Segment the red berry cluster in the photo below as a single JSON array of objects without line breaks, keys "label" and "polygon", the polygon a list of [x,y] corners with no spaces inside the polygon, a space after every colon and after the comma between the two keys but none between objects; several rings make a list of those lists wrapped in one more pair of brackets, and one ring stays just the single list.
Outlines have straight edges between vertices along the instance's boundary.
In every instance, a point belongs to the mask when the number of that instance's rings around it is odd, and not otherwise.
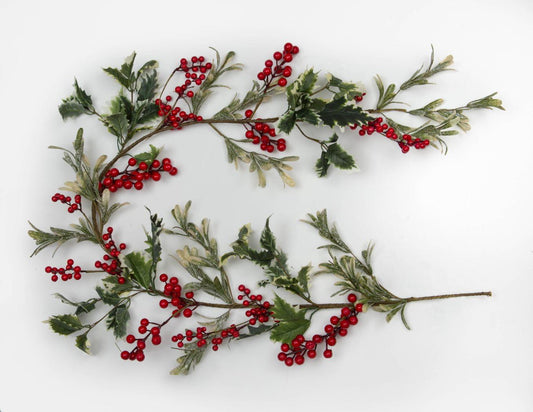
[{"label": "red berry cluster", "polygon": [[210,332],[206,332],[206,327],[198,327],[195,332],[187,328],[184,333],[179,333],[176,335],[172,336],[171,340],[176,343],[178,348],[184,348],[184,341],[190,342],[196,339],[196,344],[198,347],[202,347],[210,343],[213,351],[218,351],[219,345],[223,343],[224,339],[234,339],[240,337],[240,330],[248,325],[246,321],[244,324],[237,325],[233,324],[226,328],[220,331]]},{"label": "red berry cluster", "polygon": [[[138,328],[139,333],[144,336],[137,338],[132,334],[127,335],[126,339],[127,343],[131,344],[136,343],[136,346],[130,351],[125,350],[121,352],[121,358],[125,360],[136,360],[141,362],[145,359],[144,350],[146,347],[147,340],[151,337],[151,343],[156,346],[161,344],[162,340],[160,334],[160,329],[161,325],[156,323],[150,322],[148,319],[144,318],[140,320],[140,325]],[[149,329],[147,328],[151,325],[155,325]]]},{"label": "red berry cluster", "polygon": [[286,64],[292,62],[293,56],[299,52],[298,46],[295,46],[290,43],[286,43],[283,48],[283,52],[276,51],[273,55],[274,61],[270,59],[266,60],[264,69],[257,74],[257,78],[262,81],[264,81],[265,86],[269,87],[274,80],[278,79],[276,84],[281,87],[287,86],[287,78],[291,76],[292,72],[292,68]]},{"label": "red berry cluster", "polygon": [[59,201],[64,204],[68,205],[68,211],[69,213],[73,213],[78,210],[81,211],[82,209],[81,200],[81,196],[79,195],[75,195],[74,198],[74,202],[72,202],[72,198],[59,193],[55,193],[51,198],[52,201],[55,202]]},{"label": "red berry cluster", "polygon": [[80,266],[74,266],[74,259],[68,259],[64,268],[60,268],[49,266],[46,267],[45,270],[46,273],[52,274],[51,279],[54,283],[59,280],[58,274],[60,275],[62,280],[66,281],[73,278],[77,280],[81,279],[81,274],[82,270],[81,270]]},{"label": "red berry cluster", "polygon": [[[341,309],[340,316],[332,316],[329,323],[324,327],[325,335],[315,334],[310,340],[306,340],[303,335],[298,335],[292,340],[291,344],[283,343],[281,346],[281,351],[278,355],[278,359],[286,364],[286,366],[292,366],[293,364],[300,365],[305,362],[305,356],[313,360],[317,355],[317,348],[320,343],[325,342],[325,349],[323,353],[324,358],[331,358],[333,354],[331,348],[337,344],[336,336],[346,336],[348,332],[348,328],[358,323],[357,313],[362,311],[363,307],[362,304],[356,304],[351,307],[346,306]],[[357,299],[356,295],[352,293],[347,296],[350,303],[355,303]]]},{"label": "red berry cluster", "polygon": [[244,313],[249,318],[248,324],[254,326],[257,322],[261,323],[265,323],[269,321],[270,317],[273,313],[270,309],[271,303],[267,301],[262,302],[263,298],[261,294],[255,295],[251,295],[250,289],[245,286],[241,284],[237,289],[243,294],[238,295],[238,300],[242,300],[242,304],[247,307],[250,306],[251,308]]},{"label": "red berry cluster", "polygon": [[[397,142],[403,153],[407,153],[413,145],[417,149],[423,149],[430,144],[429,140],[422,140],[418,138],[414,138],[410,135],[406,134],[399,136],[394,128],[383,122],[383,118],[379,117],[365,125],[362,125],[358,135],[364,136],[365,135],[371,135],[376,132],[388,138]],[[357,125],[349,127],[353,130],[356,130]]]},{"label": "red berry cluster", "polygon": [[[165,172],[175,176],[178,172],[178,169],[172,165],[171,159],[166,158],[161,161],[156,159],[148,163],[143,161],[139,162],[133,157],[128,160],[128,165],[123,171],[113,168],[106,172],[104,180],[101,182],[100,189],[107,188],[112,192],[115,192],[121,188],[128,190],[134,187],[135,189],[140,190],[144,187],[143,180],[150,180],[159,181],[161,178],[161,173]],[[137,166],[134,170],[128,168]]]},{"label": "red berry cluster", "polygon": [[117,246],[112,237],[113,229],[112,227],[107,227],[106,232],[102,235],[102,239],[104,242],[104,248],[109,251],[103,257],[103,262],[99,260],[95,262],[95,267],[103,270],[109,274],[118,276],[117,282],[121,284],[125,283],[125,278],[121,276],[122,271],[120,266],[120,262],[118,258],[122,251],[127,247],[125,243],[121,243]]},{"label": "red berry cluster", "polygon": [[238,290],[243,293],[238,296],[238,300],[242,300],[242,305],[249,308],[246,312],[248,320],[237,325],[233,324],[226,328],[218,331],[206,332],[206,327],[198,327],[195,331],[188,329],[183,333],[179,333],[171,338],[173,342],[177,343],[177,348],[183,348],[185,341],[190,342],[196,339],[196,346],[201,347],[210,344],[213,351],[217,351],[224,340],[235,339],[240,337],[240,330],[246,327],[255,325],[257,322],[264,323],[269,322],[272,312],[268,309],[271,307],[271,303],[263,299],[262,295],[252,295],[250,290],[244,285],[239,285]]},{"label": "red berry cluster", "polygon": [[[178,317],[182,312],[184,317],[188,318],[192,316],[194,308],[192,309],[186,306],[191,304],[191,302],[184,301],[182,298],[182,288],[177,277],[171,277],[169,278],[167,274],[161,274],[159,278],[161,282],[165,283],[163,294],[169,298],[160,299],[159,306],[162,308],[167,308],[169,304],[177,308],[173,312],[174,317]],[[185,298],[190,301],[194,298],[194,292],[189,291],[185,293]],[[192,303],[194,304],[194,299]]]},{"label": "red berry cluster", "polygon": [[201,121],[203,118],[193,113],[189,113],[176,106],[177,101],[184,97],[192,98],[195,94],[190,88],[201,85],[206,78],[206,74],[212,67],[212,63],[206,62],[204,56],[193,56],[189,61],[183,57],[180,61],[180,65],[173,72],[185,72],[185,80],[183,84],[176,86],[174,90],[177,95],[174,99],[171,95],[165,96],[164,101],[161,98],[154,101],[159,108],[158,115],[161,117],[166,117],[165,124],[176,129],[181,129],[181,123],[187,120]]},{"label": "red berry cluster", "polygon": [[[275,128],[263,122],[257,122],[253,123],[243,124],[246,129],[245,136],[247,139],[251,139],[253,144],[260,144],[260,149],[271,153],[274,151],[277,146],[278,151],[282,152],[286,150],[286,142],[284,138],[276,139],[271,139],[276,136]],[[253,114],[252,110],[248,110],[244,113],[246,118],[251,118]]]}]

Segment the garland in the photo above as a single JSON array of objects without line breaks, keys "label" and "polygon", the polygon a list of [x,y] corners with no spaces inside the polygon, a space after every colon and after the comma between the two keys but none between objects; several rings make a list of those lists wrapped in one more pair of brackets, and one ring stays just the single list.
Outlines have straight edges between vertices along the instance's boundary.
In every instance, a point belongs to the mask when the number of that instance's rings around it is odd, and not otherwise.
[{"label": "garland", "polygon": [[[398,313],[406,328],[405,308],[410,302],[471,296],[491,296],[486,292],[402,298],[390,292],[377,280],[371,265],[372,244],[359,254],[354,253],[330,221],[325,210],[307,216],[306,222],[328,243],[322,246],[328,253],[328,260],[313,268],[310,264],[295,271],[289,266],[287,254],[279,248],[267,220],[258,240],[254,238],[249,224],[242,227],[227,253],[221,254],[216,240],[211,236],[207,218],[196,224],[189,217],[190,203],[173,208],[174,227],[164,226],[161,218],[150,212],[150,229],[146,234],[147,248],[143,251],[129,251],[108,222],[124,204],[112,202],[113,193],[119,190],[142,190],[144,186],[177,174],[178,170],[168,158],[161,158],[161,149],[150,144],[146,151],[136,152],[137,147],[163,132],[179,132],[186,127],[207,125],[224,141],[230,163],[249,165],[249,170],[257,174],[259,185],[266,186],[266,171],[275,170],[286,185],[293,186],[295,181],[287,174],[296,156],[274,157],[273,152],[284,152],[289,144],[286,138],[293,130],[319,148],[315,169],[319,177],[326,176],[330,167],[352,169],[357,167],[355,160],[341,145],[340,140],[350,133],[336,133],[347,126],[360,135],[379,135],[396,144],[403,153],[432,146],[447,151],[445,137],[470,128],[466,111],[478,109],[503,108],[495,93],[453,109],[442,108],[443,99],[438,99],[416,110],[407,110],[397,103],[398,95],[411,87],[428,84],[431,77],[449,68],[453,61],[451,55],[435,65],[433,51],[428,66],[422,67],[398,87],[394,84],[385,85],[379,75],[374,79],[379,93],[375,107],[363,108],[361,104],[366,93],[360,85],[342,80],[330,74],[321,75],[311,67],[292,80],[293,70],[290,64],[299,51],[298,47],[288,43],[267,60],[243,98],[237,96],[212,116],[204,117],[201,109],[214,91],[224,73],[241,69],[241,64],[233,63],[234,53],[230,51],[223,59],[217,51],[213,63],[202,56],[182,59],[160,88],[157,61],[151,60],[135,69],[135,52],[118,68],[104,68],[121,86],[106,112],[96,110],[91,97],[75,80],[73,94],[62,101],[58,111],[64,119],[85,115],[96,116],[116,139],[117,152],[109,158],[103,154],[93,163],[85,156],[83,130],[79,128],[72,150],[51,146],[64,152],[63,160],[74,170],[75,180],[66,183],[64,189],[74,193],[70,196],[56,192],[51,201],[65,204],[68,213],[80,216],[69,228],[51,227],[48,232],[33,226],[29,233],[37,246],[32,256],[51,245],[59,247],[69,240],[93,242],[102,248],[105,255],[94,263],[94,269],[84,269],[69,258],[63,267],[47,266],[44,271],[56,282],[96,275],[103,275],[92,298],[78,302],[56,293],[60,300],[73,308],[73,313],[51,316],[48,321],[53,331],[63,335],[75,335],[75,346],[89,354],[89,333],[103,322],[118,340],[125,338],[120,355],[123,359],[143,361],[149,345],[156,346],[168,341],[183,352],[172,374],[186,374],[201,360],[209,348],[214,351],[231,341],[266,333],[281,345],[278,359],[288,366],[299,365],[319,355],[329,359],[336,342],[358,323],[360,314],[370,309],[385,313],[388,322]],[[160,273],[158,265],[162,258],[161,235],[180,236],[191,242],[177,252],[177,260],[191,279],[187,284],[176,276]],[[256,288],[249,285],[232,286],[228,274],[229,261],[252,261],[264,275]],[[345,295],[344,301],[316,303],[309,287],[310,280],[321,272],[337,277],[335,295]],[[159,312],[139,321],[136,334],[131,333],[129,308],[139,295],[148,295],[158,301]],[[317,310],[339,310],[331,317],[322,334],[304,337]],[[262,103],[272,98],[286,101],[286,108],[279,116],[264,118],[258,116]],[[201,317],[201,308],[214,308],[220,311],[217,317],[198,322],[197,328],[181,330],[179,318]],[[389,117],[394,111],[427,120],[416,128],[399,123]],[[264,297],[257,288],[279,289],[296,300],[289,301],[275,293],[273,298]],[[224,124],[241,127],[241,138],[230,137],[221,128]],[[331,137],[323,141],[311,135],[316,127],[331,129]],[[108,307],[104,315],[91,321],[92,312],[99,306]],[[239,322],[230,322],[231,312],[239,312]]]}]

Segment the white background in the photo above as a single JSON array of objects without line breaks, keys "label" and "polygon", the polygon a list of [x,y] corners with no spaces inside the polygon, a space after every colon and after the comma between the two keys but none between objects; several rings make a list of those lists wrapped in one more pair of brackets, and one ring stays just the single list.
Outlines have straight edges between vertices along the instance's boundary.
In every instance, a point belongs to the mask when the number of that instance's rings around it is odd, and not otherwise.
[{"label": "white background", "polygon": [[[0,2],[0,62],[3,180],[0,189],[2,229],[0,293],[0,411],[5,412],[47,411],[186,410],[268,410],[272,409],[410,411],[533,410],[533,359],[532,354],[533,230],[531,88],[533,3],[529,1],[409,1],[247,2],[243,1],[163,2],[132,1]],[[318,360],[288,369],[276,361],[277,346],[264,337],[236,343],[208,356],[189,377],[168,376],[178,353],[163,346],[149,351],[143,364],[121,361],[112,336],[100,330],[92,336],[92,357],[76,349],[71,338],[53,335],[42,319],[70,310],[51,296],[56,290],[78,299],[90,296],[91,281],[52,284],[42,269],[48,264],[59,265],[71,256],[88,268],[100,252],[87,245],[69,245],[52,257],[49,250],[30,260],[33,243],[26,235],[28,219],[40,227],[70,223],[62,208],[48,199],[70,175],[58,152],[45,149],[49,144],[69,146],[78,127],[85,127],[89,155],[112,154],[113,145],[103,128],[91,119],[62,122],[56,110],[60,99],[70,94],[74,75],[92,95],[97,105],[104,108],[114,93],[114,83],[99,68],[118,64],[135,49],[140,60],[159,59],[163,75],[181,58],[201,54],[212,56],[209,45],[222,51],[235,50],[247,69],[227,77],[226,83],[243,92],[265,60],[287,40],[302,48],[294,64],[298,72],[308,66],[368,85],[368,105],[376,94],[371,78],[379,72],[387,82],[401,82],[428,58],[433,43],[437,59],[454,54],[456,71],[438,75],[438,85],[415,88],[404,97],[416,106],[442,96],[450,107],[498,91],[507,110],[471,114],[472,132],[449,138],[449,155],[430,149],[402,155],[396,146],[378,137],[343,136],[344,144],[356,157],[362,171],[349,173],[333,170],[328,179],[316,179],[312,169],[318,150],[296,135],[288,137],[288,153],[302,156],[293,173],[298,187],[286,189],[273,174],[266,189],[255,188],[255,176],[226,164],[223,143],[208,127],[170,133],[154,140],[180,168],[180,174],[140,192],[116,195],[132,205],[113,221],[118,235],[134,248],[142,248],[142,225],[148,225],[144,204],[162,215],[170,225],[170,207],[193,199],[192,218],[208,217],[224,251],[242,223],[251,222],[257,230],[272,213],[272,226],[295,267],[326,258],[314,248],[321,242],[311,229],[297,221],[306,214],[326,207],[350,245],[357,250],[375,241],[374,270],[385,286],[402,297],[466,291],[493,290],[494,297],[412,304],[406,311],[413,330],[406,332],[398,318],[387,324],[380,313],[363,314],[355,331],[338,343],[332,360]],[[262,275],[247,266],[230,266],[235,281],[253,285]],[[135,324],[144,315],[163,316],[150,300],[132,310]],[[325,300],[331,290],[332,278],[319,278],[312,291]],[[207,115],[232,97],[225,91],[206,111]],[[169,256],[181,243],[165,238],[165,253]],[[185,275],[167,258],[169,272]],[[227,132],[239,138],[242,130],[227,128]],[[282,110],[281,102],[268,110]],[[316,318],[315,330],[324,325]]]}]

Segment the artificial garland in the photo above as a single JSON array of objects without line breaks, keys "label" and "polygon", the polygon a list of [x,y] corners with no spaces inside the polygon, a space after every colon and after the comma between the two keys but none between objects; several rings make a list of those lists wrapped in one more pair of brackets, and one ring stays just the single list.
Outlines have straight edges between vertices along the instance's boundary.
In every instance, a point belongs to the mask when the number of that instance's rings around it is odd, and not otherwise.
[{"label": "artificial garland", "polygon": [[[56,192],[51,201],[66,204],[68,212],[79,216],[79,221],[68,228],[51,227],[47,232],[33,226],[29,233],[38,245],[32,256],[49,246],[59,246],[70,240],[93,242],[104,250],[103,258],[94,262],[94,269],[84,269],[69,258],[63,267],[46,266],[52,281],[78,279],[88,275],[104,275],[92,298],[80,302],[55,294],[65,303],[73,307],[73,313],[51,316],[48,321],[53,331],[63,335],[76,334],[75,345],[89,354],[88,334],[102,322],[120,339],[126,338],[120,356],[126,360],[143,361],[149,345],[157,346],[167,341],[182,352],[173,374],[187,374],[204,356],[208,348],[215,351],[228,342],[262,334],[281,344],[278,359],[288,366],[299,365],[319,355],[329,359],[338,340],[357,324],[359,315],[370,308],[385,313],[388,322],[398,313],[406,327],[405,307],[410,302],[468,296],[492,295],[486,292],[403,298],[396,296],[379,283],[371,267],[372,245],[358,255],[353,252],[330,221],[325,210],[309,215],[306,220],[327,242],[323,247],[330,257],[316,268],[308,265],[295,271],[289,266],[286,253],[279,248],[267,220],[258,241],[254,239],[249,224],[242,227],[227,253],[221,254],[216,240],[211,235],[207,218],[196,224],[189,217],[190,202],[172,209],[175,227],[164,227],[162,219],[151,213],[145,251],[130,251],[108,222],[124,204],[111,202],[116,190],[142,189],[148,183],[179,173],[171,160],[160,156],[161,149],[150,145],[146,151],[136,152],[136,148],[161,132],[179,132],[188,126],[207,125],[223,139],[230,162],[249,164],[250,171],[257,174],[260,187],[266,184],[265,171],[275,169],[284,183],[292,187],[295,183],[287,173],[296,156],[274,157],[273,152],[284,152],[288,146],[287,137],[295,128],[300,136],[319,147],[316,171],[319,177],[326,176],[331,166],[343,169],[357,168],[355,160],[340,144],[340,137],[351,138],[348,133],[336,134],[347,126],[360,135],[380,135],[397,144],[403,153],[432,146],[447,151],[443,137],[470,129],[466,111],[483,108],[504,108],[494,94],[452,109],[441,108],[441,98],[413,111],[400,107],[396,100],[400,93],[414,86],[427,84],[432,76],[449,68],[453,61],[451,55],[435,65],[433,51],[428,67],[422,67],[398,87],[393,84],[386,86],[377,75],[378,100],[374,108],[364,108],[361,104],[366,93],[360,85],[342,80],[330,74],[322,75],[311,68],[294,77],[290,63],[299,52],[298,46],[286,43],[282,50],[272,54],[243,98],[237,96],[212,116],[203,117],[201,108],[215,90],[223,73],[241,69],[241,65],[233,63],[234,52],[209,62],[202,56],[182,59],[160,88],[157,61],[150,60],[135,70],[135,52],[120,67],[103,69],[122,86],[105,113],[95,109],[90,95],[75,81],[73,94],[61,103],[58,110],[64,119],[85,115],[96,116],[116,139],[117,152],[111,156],[102,155],[93,163],[85,156],[83,130],[79,129],[72,150],[54,147],[64,152],[64,160],[75,171],[75,181],[67,182],[64,189],[73,192],[72,196]],[[193,281],[185,283],[176,276],[159,273],[158,264],[162,258],[161,238],[163,234],[183,237],[192,243],[177,251],[176,259]],[[236,260],[252,261],[265,275],[256,288],[247,285],[231,286],[227,265]],[[318,273],[332,274],[337,278],[335,295],[346,295],[343,301],[319,303],[312,298],[309,282]],[[140,320],[136,334],[131,333],[129,309],[136,296],[151,295],[158,304],[158,312]],[[305,337],[314,312],[335,309],[341,311],[330,318],[322,333]],[[273,96],[287,102],[280,116],[265,118],[258,116],[262,103]],[[421,125],[413,127],[398,123],[388,116],[396,111],[427,120]],[[281,289],[295,301],[286,300],[276,293],[272,300],[259,293],[259,288]],[[332,135],[327,141],[312,137],[311,127],[330,128]],[[181,330],[179,318],[200,317],[197,328]],[[242,138],[231,137],[219,127],[232,124],[241,127]],[[217,317],[207,320],[199,313],[203,307],[221,310]],[[100,305],[109,307],[103,316],[90,322],[91,313]],[[239,312],[239,321],[230,321],[230,312]]]}]

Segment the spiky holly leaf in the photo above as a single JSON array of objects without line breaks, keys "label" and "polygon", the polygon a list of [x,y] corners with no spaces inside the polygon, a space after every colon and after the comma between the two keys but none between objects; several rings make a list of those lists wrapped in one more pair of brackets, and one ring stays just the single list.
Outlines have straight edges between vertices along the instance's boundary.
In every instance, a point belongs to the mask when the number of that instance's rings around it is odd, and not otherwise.
[{"label": "spiky holly leaf", "polygon": [[84,327],[77,315],[68,314],[63,315],[58,315],[50,317],[47,322],[49,323],[53,331],[59,334],[68,335],[72,333],[80,330],[84,328]]},{"label": "spiky holly leaf", "polygon": [[280,321],[276,327],[272,331],[270,337],[272,340],[284,343],[290,343],[296,336],[304,333],[310,327],[310,320],[305,318],[306,310],[297,310],[292,306],[277,295],[275,294],[273,311],[274,313],[274,318]]},{"label": "spiky holly leaf", "polygon": [[349,103],[344,96],[343,98],[333,100],[327,103],[318,114],[325,125],[332,127],[336,126],[361,125],[373,119],[365,113],[361,107],[354,106],[351,101]]},{"label": "spiky holly leaf", "polygon": [[153,286],[154,279],[152,269],[152,259],[147,259],[139,252],[132,252],[125,256],[124,261],[126,265],[131,271],[131,278],[144,288],[149,289]]},{"label": "spiky holly leaf", "polygon": [[70,300],[64,296],[58,293],[53,295],[64,303],[71,305],[76,308],[75,315],[78,315],[88,313],[95,309],[96,305],[97,299],[90,299],[86,301],[78,302],[74,302]]},{"label": "spiky holly leaf", "polygon": [[144,162],[148,165],[151,165],[154,160],[156,159],[159,154],[162,148],[158,148],[152,145],[150,145],[150,151],[140,153],[134,156],[138,163],[143,162]]},{"label": "spiky holly leaf", "polygon": [[119,295],[114,291],[97,286],[96,291],[103,303],[113,306],[117,305],[120,301],[121,299]]},{"label": "spiky holly leaf", "polygon": [[326,153],[326,157],[328,161],[336,167],[340,169],[348,169],[357,168],[354,158],[348,153],[339,145],[339,144],[335,143],[328,146]]},{"label": "spiky holly leaf", "polygon": [[124,304],[115,307],[110,311],[107,317],[106,323],[108,329],[112,329],[114,334],[116,338],[121,338],[126,335],[127,327],[127,323],[130,319],[130,315],[127,306]]},{"label": "spiky holly leaf", "polygon": [[153,99],[155,97],[158,86],[157,72],[155,70],[151,70],[142,75],[139,89],[138,90],[138,100],[140,101]]},{"label": "spiky holly leaf", "polygon": [[75,344],[77,348],[88,354],[90,354],[90,346],[87,335],[87,332],[85,333],[77,336],[75,340]]}]

